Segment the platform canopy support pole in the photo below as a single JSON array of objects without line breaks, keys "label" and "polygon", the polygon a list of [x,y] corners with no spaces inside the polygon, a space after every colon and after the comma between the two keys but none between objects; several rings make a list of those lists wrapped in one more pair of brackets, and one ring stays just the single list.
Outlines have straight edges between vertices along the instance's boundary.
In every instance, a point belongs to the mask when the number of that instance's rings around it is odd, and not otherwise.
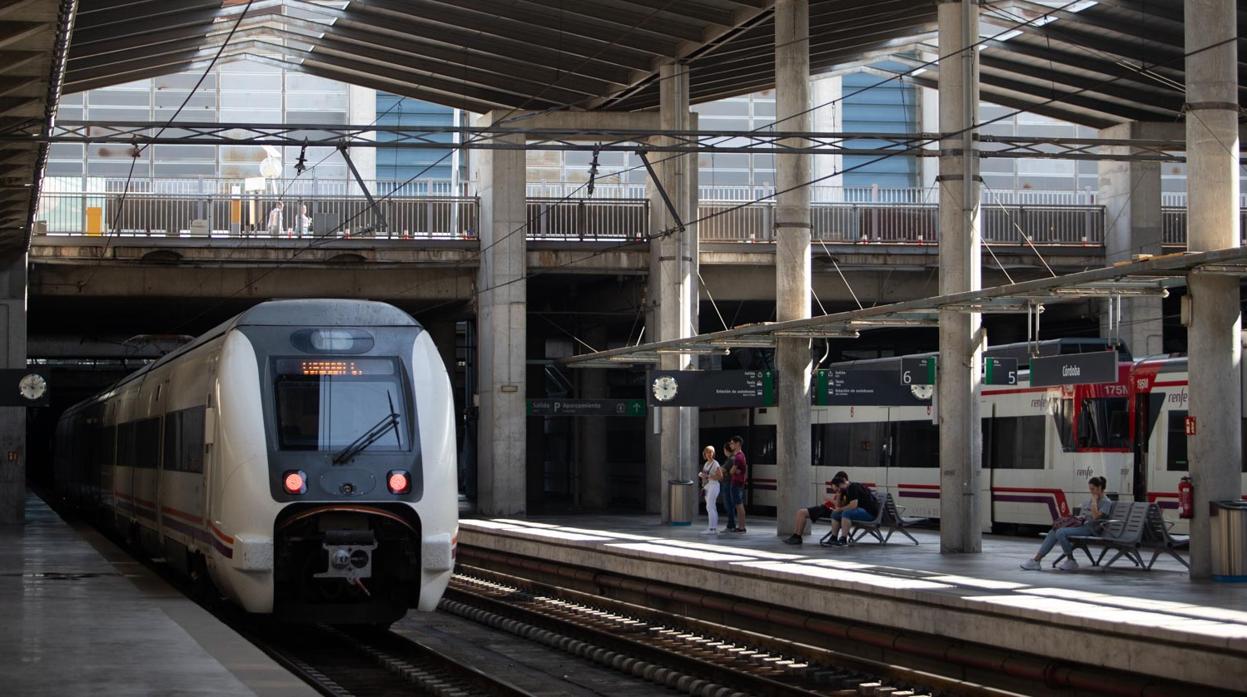
[{"label": "platform canopy support pole", "polygon": [[[1239,379],[1225,379],[1229,376],[1241,376],[1241,341],[1240,282],[1238,277],[1195,272],[1188,274],[1188,294],[1191,309],[1188,344],[1190,402],[1189,415],[1195,419],[1195,433],[1187,438],[1193,487],[1194,518],[1191,523],[1190,578],[1203,579],[1212,576],[1210,501],[1237,500],[1241,495],[1241,465],[1242,391]],[[1238,13],[1236,0],[1185,0],[1187,188],[1188,194],[1188,249],[1193,252],[1230,248],[1240,246],[1239,191],[1239,112],[1237,46]]]},{"label": "platform canopy support pole", "polygon": [[[807,505],[811,494],[811,351],[809,338],[777,338],[776,343],[776,366],[778,373],[778,415],[777,444],[778,482],[777,533],[783,537],[792,534],[792,514],[799,506]],[[812,155],[776,155],[777,204],[775,218],[776,315],[779,322],[811,317],[811,196],[808,184],[812,177]],[[810,109],[809,0],[778,0],[775,10],[776,113],[780,131],[812,132],[812,116]]]},{"label": "platform canopy support pole", "polygon": [[[674,217],[656,186],[650,184],[651,235],[660,236],[650,244],[651,256],[657,255],[656,263],[652,262],[649,291],[657,306],[658,340],[667,340],[695,336],[699,331],[698,241],[695,225],[687,225],[696,210],[694,185],[697,156],[690,154],[675,156],[652,156],[660,182],[678,217]],[[700,457],[697,443],[698,409],[687,407],[663,407],[658,410],[659,496],[661,520],[669,523],[669,479],[691,479]],[[694,124],[689,108],[689,67],[682,63],[670,63],[660,67],[660,121],[662,130],[690,130]],[[686,354],[663,354],[659,368],[666,370],[687,370],[696,368],[696,358]],[[647,485],[651,493],[655,483],[651,481]]]},{"label": "platform canopy support pole", "polygon": [[[479,221],[481,254],[477,293],[478,357],[479,374],[477,383],[479,408],[477,474],[479,512],[489,515],[523,515],[526,510],[526,338],[526,158],[523,150],[482,150],[473,156],[475,175],[479,188]],[[480,116],[484,126],[503,116],[501,111]],[[518,140],[524,136],[506,136]]]},{"label": "platform canopy support pole", "polygon": [[[938,7],[939,51],[939,129],[942,135],[939,168],[939,281],[941,295],[981,289],[980,207],[977,146],[972,131],[978,112],[978,52],[967,47],[978,39],[978,2],[941,2]],[[983,340],[980,314],[944,310],[939,313],[939,344],[937,402],[940,449],[940,519],[941,551],[945,553],[981,552],[980,502],[981,434],[979,399]]]}]

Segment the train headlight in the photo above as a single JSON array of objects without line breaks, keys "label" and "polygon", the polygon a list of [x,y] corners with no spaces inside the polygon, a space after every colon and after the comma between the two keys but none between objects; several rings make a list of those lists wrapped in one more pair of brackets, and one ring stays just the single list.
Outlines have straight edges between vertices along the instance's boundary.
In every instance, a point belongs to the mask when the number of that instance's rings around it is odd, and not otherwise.
[{"label": "train headlight", "polygon": [[387,486],[390,492],[394,494],[405,494],[410,492],[411,488],[411,479],[408,472],[401,470],[391,470],[387,475]]},{"label": "train headlight", "polygon": [[283,488],[287,494],[296,495],[300,495],[307,492],[307,478],[305,473],[300,470],[291,470],[284,473],[282,477]]}]

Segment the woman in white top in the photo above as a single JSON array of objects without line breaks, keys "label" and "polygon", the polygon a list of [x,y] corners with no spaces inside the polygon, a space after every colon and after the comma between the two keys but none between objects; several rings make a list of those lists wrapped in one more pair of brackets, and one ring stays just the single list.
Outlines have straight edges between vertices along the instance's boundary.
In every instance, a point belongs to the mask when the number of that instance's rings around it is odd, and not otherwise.
[{"label": "woman in white top", "polygon": [[702,483],[702,488],[709,522],[709,526],[703,534],[717,534],[718,517],[717,502],[721,481],[723,477],[723,470],[715,458],[715,448],[707,445],[703,450],[704,464],[698,475]]}]

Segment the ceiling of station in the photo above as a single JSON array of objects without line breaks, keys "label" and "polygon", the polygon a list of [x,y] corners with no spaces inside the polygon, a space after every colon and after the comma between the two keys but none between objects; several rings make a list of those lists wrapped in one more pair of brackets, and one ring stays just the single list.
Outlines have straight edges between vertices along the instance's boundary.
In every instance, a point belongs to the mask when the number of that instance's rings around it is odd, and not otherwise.
[{"label": "ceiling of station", "polygon": [[[0,0],[0,132],[26,128],[32,124],[48,124],[57,96],[55,92],[63,62],[63,42],[58,46],[58,39],[67,36],[59,27],[72,16],[72,2],[65,0]],[[30,226],[31,215],[38,193],[39,174],[46,158],[47,145],[31,144],[8,144],[0,148],[0,254],[7,255],[25,248]]]},{"label": "ceiling of station", "polygon": [[[479,112],[494,109],[651,109],[657,104],[657,66],[674,59],[688,61],[693,101],[707,101],[769,88],[774,84],[772,0],[254,0],[221,60],[253,59],[304,72]],[[1183,0],[1002,0],[982,5],[982,99],[1096,127],[1132,120],[1173,120],[1181,116],[1183,70]],[[80,0],[65,88],[71,92],[207,67],[245,6],[247,0]],[[939,68],[923,65],[936,57],[936,0],[811,0],[811,61],[814,72],[841,72],[886,61],[890,69],[915,70],[906,80],[934,87]]]}]

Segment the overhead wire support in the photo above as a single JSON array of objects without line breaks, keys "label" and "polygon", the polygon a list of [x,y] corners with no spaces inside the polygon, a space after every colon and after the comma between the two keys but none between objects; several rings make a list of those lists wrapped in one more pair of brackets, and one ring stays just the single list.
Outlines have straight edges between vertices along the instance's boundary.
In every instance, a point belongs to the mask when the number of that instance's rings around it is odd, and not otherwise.
[{"label": "overhead wire support", "polygon": [[685,232],[686,228],[673,202],[670,198],[655,170],[649,160],[645,148],[639,148],[635,151],[641,160],[664,204],[675,223],[675,230],[681,233]]},{"label": "overhead wire support", "polygon": [[[457,149],[586,152],[635,152],[637,142],[661,137],[664,142],[645,145],[650,153],[693,154],[794,154],[868,156],[887,154],[937,158],[938,150],[914,149],[914,143],[939,140],[939,133],[898,133],[762,131],[758,130],[578,129],[529,127],[301,124],[208,123],[182,122],[173,135],[164,132],[168,124],[132,121],[58,121],[48,134],[33,126],[0,135],[0,143],[108,144],[171,145],[268,145],[276,147],[335,147],[344,142],[351,148],[446,149],[445,136],[458,137]],[[1184,162],[1185,142],[1177,140],[1080,138],[991,135],[973,134],[984,158]],[[883,142],[879,147],[862,147],[854,144],[861,141]]]}]

